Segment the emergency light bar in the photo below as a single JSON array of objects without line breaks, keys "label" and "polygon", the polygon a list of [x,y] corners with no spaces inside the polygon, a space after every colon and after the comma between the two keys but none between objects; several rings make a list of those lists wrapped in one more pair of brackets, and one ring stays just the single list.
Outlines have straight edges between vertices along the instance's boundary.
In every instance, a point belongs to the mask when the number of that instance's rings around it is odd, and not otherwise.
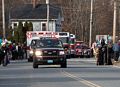
[{"label": "emergency light bar", "polygon": [[57,32],[59,33],[59,37],[69,37],[69,32]]},{"label": "emergency light bar", "polygon": [[58,33],[57,32],[45,31],[28,31],[26,34],[27,38],[38,37],[51,37],[58,38]]}]

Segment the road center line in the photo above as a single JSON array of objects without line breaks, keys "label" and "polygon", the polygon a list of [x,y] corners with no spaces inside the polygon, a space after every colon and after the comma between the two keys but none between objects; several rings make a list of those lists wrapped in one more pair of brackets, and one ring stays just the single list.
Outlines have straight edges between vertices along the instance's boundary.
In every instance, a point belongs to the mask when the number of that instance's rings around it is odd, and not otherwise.
[{"label": "road center line", "polygon": [[78,77],[68,72],[64,71],[61,72],[66,76],[78,81],[79,82],[84,84],[88,86],[89,87],[102,87],[98,85],[84,79]]}]

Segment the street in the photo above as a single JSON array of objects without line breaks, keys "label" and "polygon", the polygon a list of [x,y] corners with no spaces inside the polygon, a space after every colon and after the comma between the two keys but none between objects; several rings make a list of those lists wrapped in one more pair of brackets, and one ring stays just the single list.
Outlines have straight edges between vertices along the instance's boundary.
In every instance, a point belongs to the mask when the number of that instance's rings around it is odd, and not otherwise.
[{"label": "street", "polygon": [[51,66],[45,65],[39,65],[39,68],[37,69],[33,69],[32,67],[32,63],[28,63],[27,60],[19,60],[11,61],[11,63],[6,67],[0,66],[0,87],[120,87],[119,85],[120,81],[120,77],[119,72],[120,74],[120,68],[116,66],[96,66],[95,63],[95,59],[93,58],[73,58],[67,60],[67,68],[58,68],[61,66],[57,65],[49,65]]}]

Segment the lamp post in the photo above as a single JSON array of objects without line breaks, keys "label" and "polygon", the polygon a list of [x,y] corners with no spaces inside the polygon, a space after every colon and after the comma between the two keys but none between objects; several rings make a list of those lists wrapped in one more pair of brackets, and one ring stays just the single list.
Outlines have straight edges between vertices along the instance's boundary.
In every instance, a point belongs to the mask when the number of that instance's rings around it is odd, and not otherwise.
[{"label": "lamp post", "polygon": [[89,47],[91,47],[92,39],[92,29],[93,17],[93,0],[91,0],[91,6],[90,19],[90,32],[89,36],[90,34],[89,39]]},{"label": "lamp post", "polygon": [[49,0],[46,0],[47,8],[47,31],[49,31]]},{"label": "lamp post", "polygon": [[7,38],[5,36],[5,9],[4,4],[4,0],[2,0],[2,18],[3,30],[3,38]]}]

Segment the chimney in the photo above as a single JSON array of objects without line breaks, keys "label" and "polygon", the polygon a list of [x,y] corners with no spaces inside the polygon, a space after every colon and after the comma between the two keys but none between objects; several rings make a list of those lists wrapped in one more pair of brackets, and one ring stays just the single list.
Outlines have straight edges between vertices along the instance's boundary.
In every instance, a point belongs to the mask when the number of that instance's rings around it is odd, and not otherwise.
[{"label": "chimney", "polygon": [[36,4],[37,0],[32,0],[33,8],[35,8],[37,3]]}]

